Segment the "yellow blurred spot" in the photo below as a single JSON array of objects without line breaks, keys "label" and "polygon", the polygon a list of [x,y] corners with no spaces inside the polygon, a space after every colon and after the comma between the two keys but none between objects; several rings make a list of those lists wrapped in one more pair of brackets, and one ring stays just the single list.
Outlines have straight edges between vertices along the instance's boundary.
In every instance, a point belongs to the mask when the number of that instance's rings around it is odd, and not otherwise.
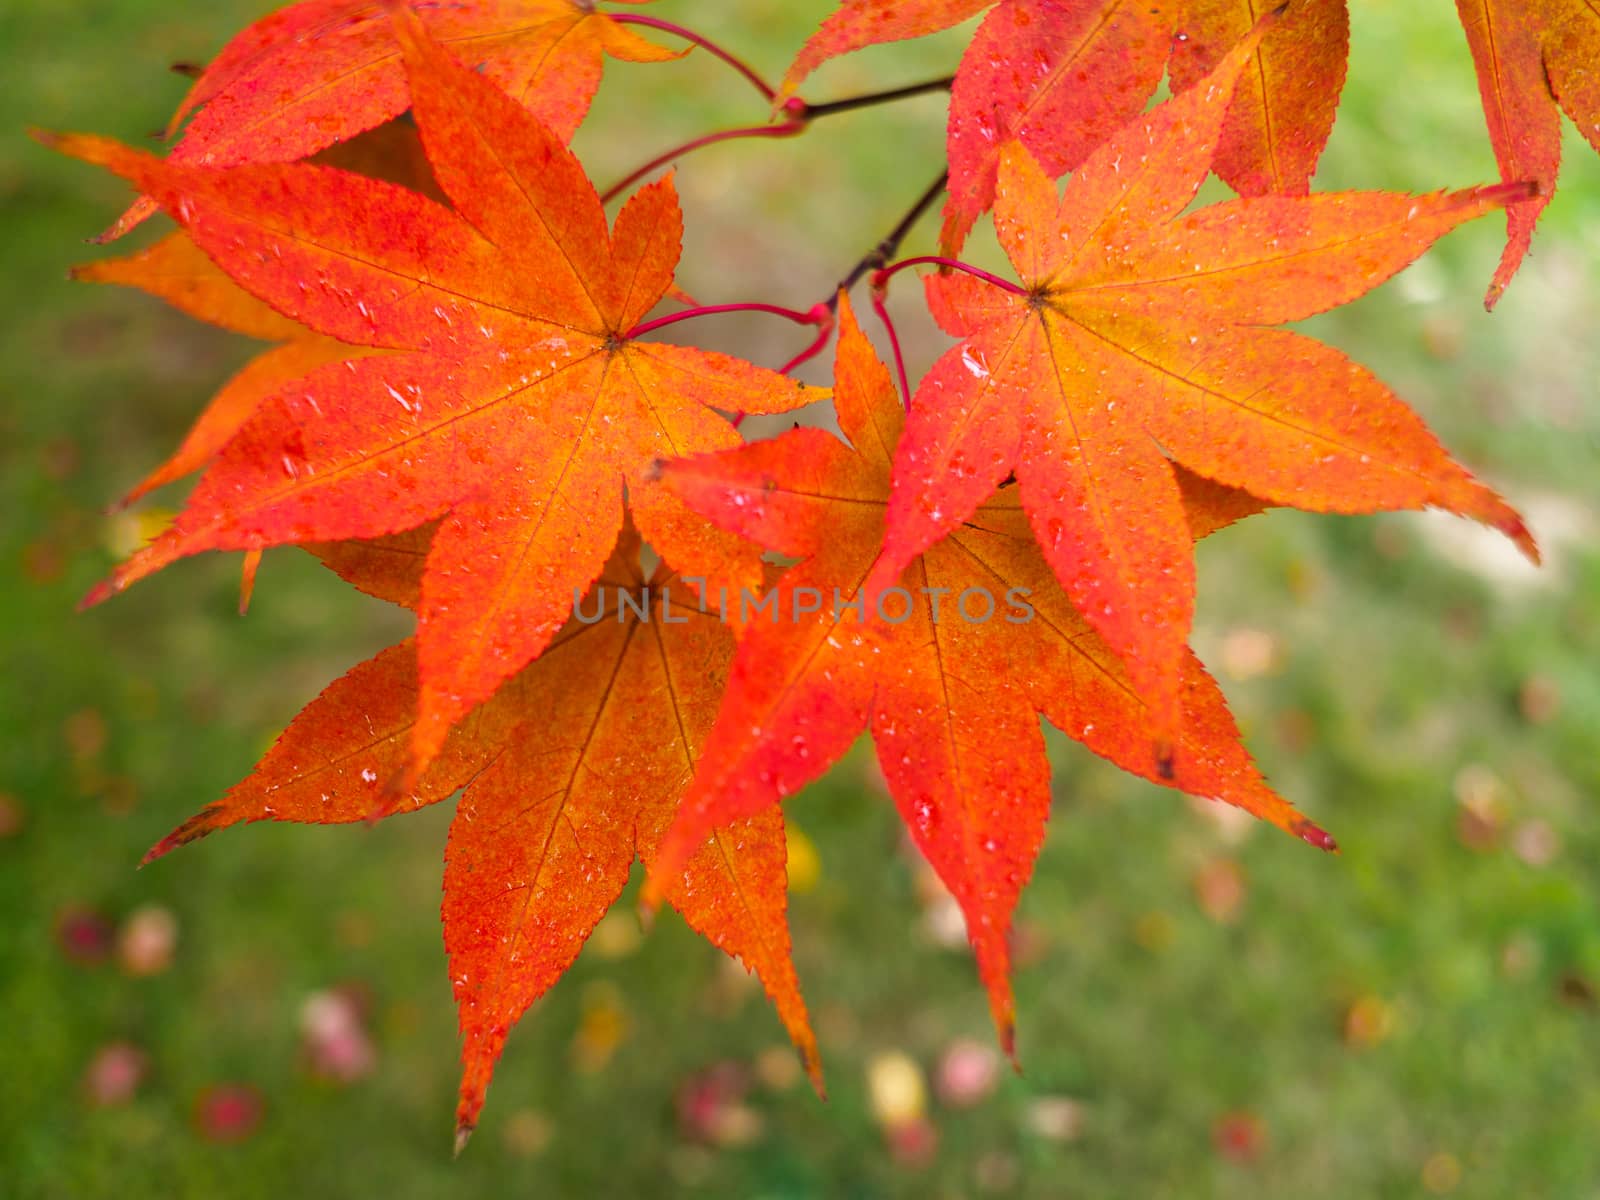
[{"label": "yellow blurred spot", "polygon": [[334,919],[334,932],[337,940],[341,946],[352,949],[364,948],[372,943],[375,933],[375,923],[370,914],[358,910],[348,909],[337,913]]},{"label": "yellow blurred spot", "polygon": [[1454,1191],[1461,1182],[1462,1170],[1459,1160],[1453,1155],[1447,1152],[1439,1152],[1429,1157],[1423,1165],[1421,1177],[1424,1186],[1431,1194],[1444,1195]]},{"label": "yellow blurred spot", "polygon": [[1026,1110],[1026,1126],[1037,1136],[1045,1140],[1064,1143],[1074,1141],[1082,1135],[1087,1114],[1081,1102],[1065,1096],[1040,1096],[1030,1101]]},{"label": "yellow blurred spot", "polygon": [[874,1054],[867,1064],[867,1081],[870,1109],[880,1125],[891,1127],[905,1125],[922,1118],[926,1111],[927,1090],[922,1070],[910,1056],[900,1050]]},{"label": "yellow blurred spot", "polygon": [[571,1050],[575,1066],[585,1072],[598,1072],[606,1067],[628,1033],[629,1021],[618,989],[610,982],[598,981],[587,985],[582,996],[582,1014]]},{"label": "yellow blurred spot", "polygon": [[1225,673],[1234,680],[1244,681],[1274,673],[1281,669],[1284,657],[1277,638],[1269,632],[1251,628],[1239,628],[1231,631],[1224,637],[1221,652],[1222,665]]},{"label": "yellow blurred spot", "polygon": [[176,511],[162,507],[152,507],[133,512],[121,512],[110,517],[106,523],[103,539],[104,547],[118,559],[126,558],[163,533],[175,521]]},{"label": "yellow blurred spot", "polygon": [[633,954],[642,943],[642,934],[639,923],[634,914],[612,910],[603,917],[591,933],[587,947],[592,954],[607,960],[617,960]]},{"label": "yellow blurred spot", "polygon": [[787,827],[787,869],[789,890],[795,894],[807,894],[815,889],[821,877],[821,863],[814,842],[791,821]]},{"label": "yellow blurred spot", "polygon": [[1387,1039],[1394,1030],[1395,1015],[1391,1006],[1378,996],[1366,995],[1357,999],[1347,1011],[1344,1024],[1344,1037],[1347,1044],[1359,1047],[1367,1047],[1376,1045]]},{"label": "yellow blurred spot", "polygon": [[1493,850],[1499,845],[1508,817],[1508,790],[1497,774],[1489,766],[1474,762],[1462,768],[1454,777],[1453,790],[1459,805],[1457,825],[1459,839],[1470,849],[1482,852]]},{"label": "yellow blurred spot", "polygon": [[791,1045],[771,1045],[759,1053],[755,1062],[755,1075],[765,1088],[775,1091],[787,1091],[799,1083],[803,1076],[802,1066],[798,1055]]},{"label": "yellow blurred spot", "polygon": [[1137,943],[1144,949],[1153,953],[1163,952],[1169,948],[1175,939],[1175,928],[1172,919],[1164,912],[1155,911],[1143,914],[1137,920],[1134,927],[1134,936]]},{"label": "yellow blurred spot", "polygon": [[510,1114],[503,1127],[502,1136],[507,1151],[514,1156],[525,1158],[537,1156],[548,1146],[553,1137],[553,1128],[548,1118],[538,1111],[531,1109],[520,1109]]}]

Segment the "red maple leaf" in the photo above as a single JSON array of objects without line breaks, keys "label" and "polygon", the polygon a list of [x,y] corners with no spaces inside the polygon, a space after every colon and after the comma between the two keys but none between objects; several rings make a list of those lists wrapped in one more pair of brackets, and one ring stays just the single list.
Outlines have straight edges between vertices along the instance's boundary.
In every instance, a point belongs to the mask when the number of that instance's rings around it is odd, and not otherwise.
[{"label": "red maple leaf", "polygon": [[[1020,139],[1051,176],[1075,170],[1099,144],[1143,109],[1170,63],[1174,90],[1183,90],[1205,76],[1255,24],[1260,15],[1258,0],[999,0],[977,31],[954,78],[949,123],[949,197],[941,239],[948,253],[960,247],[977,218],[992,207],[1000,149],[1010,138]],[[1214,164],[1220,176],[1242,194],[1304,193],[1332,126],[1345,69],[1348,29],[1345,0],[1309,0],[1294,5],[1254,52],[1249,87],[1240,88]],[[847,0],[804,46],[784,81],[790,89],[825,59],[879,42],[933,33],[974,15],[994,1],[890,3],[879,0]]]},{"label": "red maple leaf", "polygon": [[[941,239],[947,252],[955,253],[977,218],[993,204],[998,148],[1010,137],[1020,138],[1058,175],[1077,166],[1092,149],[1143,108],[1164,73],[1174,21],[1175,0],[1000,0],[983,22],[963,56],[953,81],[948,135],[949,193]],[[885,41],[925,35],[949,27],[989,7],[995,0],[923,0],[900,4],[884,0],[845,0],[804,46],[784,79],[789,91],[826,59]]]},{"label": "red maple leaf", "polygon": [[1208,77],[1121,131],[1080,166],[1062,196],[1019,141],[1002,150],[995,228],[1023,287],[1010,291],[964,276],[930,280],[934,310],[949,331],[965,339],[937,362],[917,388],[897,458],[884,554],[866,589],[876,596],[919,554],[965,521],[1011,473],[1046,558],[1092,626],[1127,663],[1130,676],[1158,713],[1157,727],[1177,730],[1181,669],[1194,601],[1191,541],[1172,461],[1278,504],[1339,513],[1436,506],[1494,523],[1533,557],[1537,552],[1517,513],[1449,458],[1417,417],[1378,380],[1335,350],[1297,334],[1268,328],[1345,303],[1401,269],[1447,230],[1526,192],[1505,186],[1420,196],[1368,192],[1239,199],[1182,215],[1206,175],[1236,79],[1255,52],[1259,28]]},{"label": "red maple leaf", "polygon": [[122,565],[93,601],[189,553],[383,535],[443,517],[425,571],[419,615],[420,713],[414,736],[417,769],[437,750],[450,726],[548,645],[606,559],[622,525],[624,486],[642,534],[673,564],[739,588],[760,583],[760,557],[744,543],[706,525],[644,476],[657,457],[737,445],[738,434],[716,410],[772,413],[826,396],[771,371],[703,350],[629,340],[629,332],[669,288],[679,253],[682,217],[669,179],[642,189],[624,206],[609,234],[595,189],[561,141],[486,78],[457,64],[403,11],[396,23],[405,47],[415,114],[436,176],[455,212],[393,185],[309,165],[251,165],[220,170],[174,165],[91,136],[58,139],[64,151],[109,166],[170,209],[199,246],[245,288],[322,335],[388,352],[324,368],[277,392],[221,451],[170,531]]},{"label": "red maple leaf", "polygon": [[[75,280],[133,286],[204,322],[263,341],[284,343],[247,363],[213,396],[173,455],[145,477],[120,502],[126,506],[153,490],[203,468],[257,410],[261,402],[289,383],[328,363],[361,357],[369,351],[318,334],[281,314],[240,287],[180,230],[134,255],[76,266],[71,273]],[[444,203],[427,161],[414,124],[400,118],[324,150],[313,161],[396,183]]]},{"label": "red maple leaf", "polygon": [[[750,613],[717,720],[656,866],[664,881],[709,828],[762,812],[822,774],[868,728],[886,781],[912,838],[961,904],[1002,1042],[1012,1048],[1014,1022],[1007,943],[1011,914],[1042,843],[1050,802],[1049,769],[1038,716],[1134,774],[1156,778],[1146,749],[1158,726],[1119,660],[1085,623],[1053,578],[1010,486],[907,565],[876,620],[862,586],[880,548],[890,507],[890,466],[905,423],[899,395],[841,297],[835,403],[848,446],[819,429],[796,429],[774,440],[661,466],[667,485],[720,525],[800,560],[769,595],[770,611]],[[1181,663],[1182,750],[1170,785],[1232,803],[1326,849],[1333,841],[1266,786],[1244,750],[1219,690],[1192,654]],[[1186,510],[1198,536],[1260,506],[1254,499],[1185,474]]]},{"label": "red maple leaf", "polygon": [[784,76],[780,90],[783,95],[791,94],[806,77],[831,58],[885,42],[922,37],[951,27],[976,15],[992,5],[997,0],[843,0],[838,9],[828,16],[800,50]]},{"label": "red maple leaf", "polygon": [[[193,115],[170,157],[176,163],[213,166],[294,161],[385,122],[405,110],[409,102],[406,75],[391,23],[392,4],[368,0],[303,0],[274,12],[237,34],[198,78],[168,124],[169,138]],[[473,0],[469,3],[409,5],[431,36],[471,63],[523,104],[563,140],[569,140],[584,118],[599,84],[605,54],[635,62],[664,61],[680,55],[639,37],[585,0]],[[154,200],[141,200],[105,236],[118,237],[156,209]]]},{"label": "red maple leaf", "polygon": [[[1242,195],[1305,194],[1333,127],[1346,72],[1349,42],[1349,20],[1346,0],[1299,0],[1289,5],[1263,39],[1236,87],[1212,165],[1216,175]],[[1178,93],[1198,83],[1249,33],[1269,6],[1258,0],[1188,0],[1169,64],[1172,89]]]},{"label": "red maple leaf", "polygon": [[1508,206],[1508,242],[1486,296],[1485,306],[1492,309],[1525,257],[1538,219],[1554,193],[1560,160],[1560,109],[1564,109],[1590,143],[1600,152],[1600,75],[1594,68],[1600,52],[1600,6],[1592,0],[1457,0],[1458,12],[1472,52],[1491,141],[1504,181],[1534,180],[1537,193]]},{"label": "red maple leaf", "polygon": [[[625,885],[635,858],[651,864],[712,723],[735,649],[732,629],[694,605],[694,593],[663,566],[647,579],[640,568],[640,538],[626,529],[593,591],[546,652],[458,726],[401,806],[406,812],[462,793],[447,843],[442,916],[449,967],[464,1043],[457,1139],[471,1133],[509,1030],[532,1003],[560,978]],[[264,819],[322,824],[359,822],[388,807],[381,789],[406,764],[419,696],[416,645],[410,639],[353,668],[301,712],[251,775],[156,845],[146,862],[219,829]],[[778,812],[773,810],[708,831],[664,891],[694,929],[758,974],[820,1090],[817,1050],[788,950],[784,827]],[[414,532],[373,544],[328,547],[333,566],[364,590],[403,602],[417,600],[429,534]]]},{"label": "red maple leaf", "polygon": [[952,87],[947,149],[950,173],[941,242],[947,253],[956,253],[977,219],[993,205],[1000,150],[1011,139],[1020,139],[1053,177],[1077,168],[1097,146],[1142,110],[1163,76],[1177,13],[1173,0],[1004,0],[985,18],[964,55]]},{"label": "red maple leaf", "polygon": [[192,316],[249,337],[281,344],[251,360],[223,385],[200,415],[177,450],[128,492],[121,503],[129,505],[149,492],[203,468],[257,410],[263,400],[324,365],[362,356],[363,349],[317,334],[283,316],[236,285],[180,230],[132,256],[81,265],[71,272],[75,280],[136,286]]}]

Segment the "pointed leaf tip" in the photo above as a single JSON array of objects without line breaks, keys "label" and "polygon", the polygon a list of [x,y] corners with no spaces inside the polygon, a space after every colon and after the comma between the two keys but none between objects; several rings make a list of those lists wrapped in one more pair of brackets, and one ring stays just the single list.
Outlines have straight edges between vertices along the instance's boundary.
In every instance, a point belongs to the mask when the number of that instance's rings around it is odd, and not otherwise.
[{"label": "pointed leaf tip", "polygon": [[1330,834],[1311,821],[1302,818],[1294,824],[1292,832],[1310,845],[1329,853],[1339,854],[1338,844]]},{"label": "pointed leaf tip", "polygon": [[828,1099],[820,1057],[814,1044],[796,1046],[805,1072],[814,1092],[820,1101],[826,1103]]},{"label": "pointed leaf tip", "polygon": [[105,579],[94,585],[82,598],[78,603],[77,610],[83,612],[102,603],[120,590],[114,579]]},{"label": "pointed leaf tip", "polygon": [[1501,525],[1502,532],[1509,537],[1527,560],[1536,566],[1542,565],[1542,554],[1536,541],[1526,524],[1519,516]]},{"label": "pointed leaf tip", "polygon": [[181,847],[215,832],[211,820],[214,804],[193,815],[173,830],[148,850],[138,863],[141,868]]},{"label": "pointed leaf tip", "polygon": [[150,848],[141,858],[137,866],[141,868],[165,856],[185,843],[186,839],[180,837],[179,831],[175,831],[163,838]]},{"label": "pointed leaf tip", "polygon": [[1014,1012],[1008,1012],[997,1019],[997,1034],[1002,1051],[1015,1074],[1021,1076],[1022,1070],[1016,1047],[1016,1028]]}]

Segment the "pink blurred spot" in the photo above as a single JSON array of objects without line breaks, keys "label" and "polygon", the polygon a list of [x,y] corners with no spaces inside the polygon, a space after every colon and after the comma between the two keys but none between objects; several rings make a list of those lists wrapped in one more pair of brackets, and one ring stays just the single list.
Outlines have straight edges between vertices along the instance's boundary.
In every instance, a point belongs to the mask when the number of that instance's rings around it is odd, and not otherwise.
[{"label": "pink blurred spot", "polygon": [[937,1078],[937,1093],[942,1103],[952,1108],[965,1108],[975,1106],[994,1092],[1000,1075],[1000,1057],[992,1047],[983,1043],[964,1039],[953,1043],[945,1052],[939,1063]]},{"label": "pink blurred spot", "polygon": [[70,906],[60,911],[55,922],[56,938],[63,952],[70,960],[84,965],[102,963],[111,952],[114,934],[111,924],[103,915],[86,908]]},{"label": "pink blurred spot", "polygon": [[886,1127],[885,1132],[891,1155],[899,1165],[916,1168],[926,1167],[933,1160],[938,1148],[938,1135],[935,1126],[926,1118],[918,1118]]},{"label": "pink blurred spot", "polygon": [[148,1060],[144,1052],[134,1045],[124,1042],[113,1042],[104,1046],[94,1055],[84,1073],[83,1088],[89,1102],[96,1107],[118,1106],[127,1103],[134,1097],[147,1074]]},{"label": "pink blurred spot", "polygon": [[735,1062],[722,1062],[692,1076],[678,1090],[675,1102],[678,1128],[685,1139],[707,1145],[725,1147],[746,1145],[758,1139],[764,1129],[760,1114],[745,1103],[751,1084],[750,1075],[743,1065]]},{"label": "pink blurred spot", "polygon": [[1238,1111],[1226,1114],[1217,1120],[1213,1128],[1213,1142],[1220,1155],[1236,1163],[1247,1165],[1256,1162],[1265,1150],[1266,1142],[1265,1127],[1257,1116],[1248,1112]]},{"label": "pink blurred spot", "polygon": [[353,989],[343,988],[313,993],[302,1004],[300,1015],[302,1043],[312,1072],[320,1077],[339,1084],[350,1084],[371,1074],[377,1065],[377,1052],[365,1024],[363,1003]]},{"label": "pink blurred spot", "polygon": [[178,937],[178,921],[170,910],[155,904],[138,908],[125,920],[118,935],[117,944],[118,957],[124,972],[136,976],[149,976],[164,972],[172,965]]},{"label": "pink blurred spot", "polygon": [[227,1083],[204,1088],[196,1100],[193,1116],[193,1124],[202,1137],[211,1142],[224,1144],[241,1142],[249,1138],[257,1129],[264,1114],[264,1104],[258,1092],[247,1085]]}]

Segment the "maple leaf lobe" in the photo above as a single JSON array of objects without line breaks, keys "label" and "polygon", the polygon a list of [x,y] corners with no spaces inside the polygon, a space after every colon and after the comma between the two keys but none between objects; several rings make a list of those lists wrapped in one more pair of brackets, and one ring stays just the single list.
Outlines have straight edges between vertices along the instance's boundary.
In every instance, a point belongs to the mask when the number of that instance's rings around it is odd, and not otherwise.
[{"label": "maple leaf lobe", "polygon": [[[799,560],[774,588],[783,622],[753,624],[743,632],[722,706],[656,867],[668,870],[706,825],[765,810],[822,773],[865,730],[871,734],[891,795],[912,839],[953,893],[964,912],[998,1034],[1009,1055],[1015,1047],[1006,935],[1013,906],[1033,867],[1049,809],[1049,773],[1039,715],[1134,773],[1239,804],[1315,844],[1327,836],[1266,788],[1244,754],[1219,693],[1192,656],[1185,661],[1183,749],[1165,782],[1148,756],[1153,718],[1122,670],[1063,595],[1036,547],[1012,488],[982,506],[970,521],[914,558],[899,577],[912,599],[903,623],[853,622],[848,603],[802,615],[794,601],[807,590],[864,603],[866,579],[882,542],[895,455],[905,421],[896,389],[843,301],[834,398],[848,446],[820,429],[795,429],[771,441],[662,465],[664,482],[716,523]],[[955,597],[973,589],[1005,594],[1021,584],[1036,606],[1036,620],[1021,624],[936,618],[933,596]],[[1197,527],[1217,528],[1260,503],[1193,480]],[[660,894],[647,877],[644,902]]]},{"label": "maple leaf lobe", "polygon": [[1177,729],[1178,679],[1193,602],[1193,560],[1172,462],[1277,503],[1350,513],[1433,504],[1502,528],[1529,555],[1537,552],[1516,512],[1449,459],[1417,418],[1369,373],[1309,338],[1268,328],[1350,300],[1403,267],[1451,227],[1505,203],[1514,193],[1496,187],[1423,197],[1361,193],[1239,199],[1181,216],[1206,175],[1235,84],[1271,25],[1265,20],[1206,79],[1131,123],[1087,158],[1061,193],[1021,140],[1008,141],[999,154],[995,228],[1026,295],[941,279],[927,284],[940,324],[965,339],[936,363],[913,396],[907,434],[897,451],[884,554],[868,581],[869,595],[881,595],[916,554],[961,525],[1005,477],[1016,474],[1024,508],[1049,561],[1084,615],[1125,663],[1160,715],[1155,757]]},{"label": "maple leaf lobe", "polygon": [[[443,914],[446,944],[464,1040],[458,1130],[472,1130],[507,1033],[526,1008],[558,979],[624,885],[635,859],[651,864],[715,710],[734,650],[733,633],[713,616],[690,609],[666,624],[623,603],[622,594],[666,603],[671,574],[662,568],[648,580],[639,566],[640,540],[629,526],[588,598],[599,619],[569,622],[549,653],[523,670],[458,728],[403,807],[408,810],[461,793],[447,849]],[[345,824],[365,820],[382,782],[406,763],[419,685],[415,643],[407,641],[352,669],[299,714],[249,777],[156,844],[145,861],[222,828],[259,819]],[[783,821],[775,811],[710,831],[666,889],[666,897],[705,938],[756,971],[811,1073],[820,1087],[819,1057],[788,952]],[[343,574],[366,591],[395,590],[396,561],[409,561],[415,596],[424,557],[402,544],[395,555],[349,554],[337,558]]]},{"label": "maple leaf lobe", "polygon": [[98,139],[68,139],[60,148],[117,170],[169,208],[208,255],[266,303],[330,337],[405,353],[322,368],[268,400],[219,454],[173,529],[89,595],[90,604],[180,556],[206,550],[384,535],[443,517],[423,580],[421,620],[422,718],[416,727],[412,777],[440,750],[450,726],[546,646],[600,568],[621,525],[623,487],[630,487],[639,527],[667,560],[736,588],[759,581],[759,553],[695,518],[643,476],[663,450],[693,451],[737,444],[739,435],[716,411],[781,412],[825,395],[750,364],[703,350],[620,339],[670,287],[681,239],[681,217],[669,178],[631,196],[609,231],[596,193],[571,152],[537,119],[429,40],[415,14],[401,10],[395,22],[413,84],[416,117],[434,173],[458,213],[393,186],[317,167],[273,164],[204,171],[143,156]]}]

